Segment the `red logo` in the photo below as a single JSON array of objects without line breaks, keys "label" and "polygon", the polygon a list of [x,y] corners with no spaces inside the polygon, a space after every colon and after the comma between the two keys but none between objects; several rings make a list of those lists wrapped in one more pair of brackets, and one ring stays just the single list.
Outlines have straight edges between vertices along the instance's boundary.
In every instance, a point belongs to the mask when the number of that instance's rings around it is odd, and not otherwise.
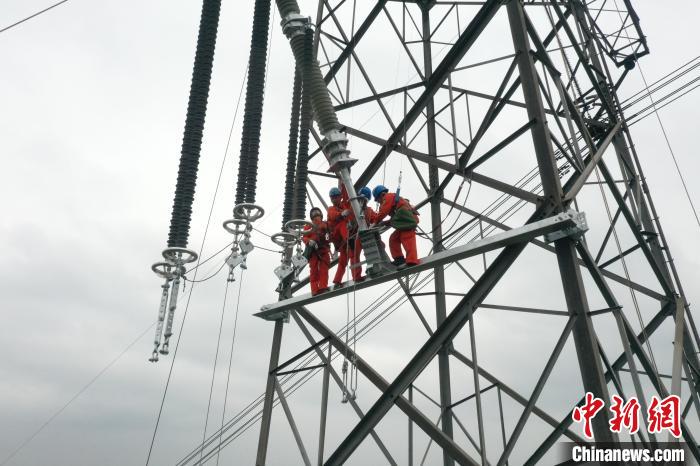
[{"label": "red logo", "polygon": [[597,398],[591,393],[587,391],[586,396],[586,401],[583,406],[574,408],[572,415],[573,420],[578,423],[583,421],[584,425],[584,435],[588,438],[592,439],[593,437],[591,426],[591,420],[604,406],[604,400]]},{"label": "red logo", "polygon": [[[650,405],[647,411],[648,433],[660,433],[667,429],[676,439],[681,436],[680,398],[676,395],[670,395],[662,399],[656,396],[652,396]],[[611,432],[620,433],[623,427],[627,428],[631,436],[639,431],[640,404],[636,397],[632,397],[626,402],[619,395],[613,395],[610,410],[613,415],[609,423]],[[578,423],[583,422],[583,431],[586,438],[593,439],[591,421],[595,416],[605,405],[604,401],[587,391],[583,406],[576,406],[572,412],[572,420]]]},{"label": "red logo", "polygon": [[648,429],[650,433],[659,433],[667,429],[675,438],[679,438],[681,434],[680,423],[680,398],[675,395],[671,395],[661,400],[657,396],[652,396],[652,401],[647,411],[649,427]]},{"label": "red logo", "polygon": [[639,429],[639,421],[640,405],[636,398],[632,396],[625,404],[623,399],[616,395],[612,395],[613,404],[610,409],[614,416],[609,422],[611,431],[619,433],[621,430],[622,425],[629,430],[630,435],[635,434]]}]

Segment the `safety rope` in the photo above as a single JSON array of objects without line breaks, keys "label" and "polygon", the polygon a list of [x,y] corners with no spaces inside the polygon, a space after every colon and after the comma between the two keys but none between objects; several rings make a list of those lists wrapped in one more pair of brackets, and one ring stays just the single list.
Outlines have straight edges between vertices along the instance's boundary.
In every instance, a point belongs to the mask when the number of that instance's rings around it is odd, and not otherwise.
[{"label": "safety rope", "polygon": [[221,0],[203,0],[197,44],[182,146],[180,162],[171,219],[168,243],[168,247],[175,247],[186,248],[187,244],[196,182],[207,105],[221,4]]},{"label": "safety rope", "polygon": [[[342,372],[343,378],[343,392],[342,403],[347,403],[348,401],[356,399],[357,383],[356,345],[357,325],[356,302],[356,290],[357,282],[353,280],[353,305],[352,320],[350,317],[350,293],[346,293],[346,325],[345,338],[346,350],[343,354]],[[348,238],[345,242],[345,256],[347,259],[345,274],[345,282],[348,282],[352,276],[354,266],[359,266],[359,264],[352,264],[355,257],[355,250],[356,244],[351,250],[350,245],[350,241],[354,241],[355,236]],[[350,343],[352,341],[352,347],[353,355],[349,355]],[[352,331],[352,339],[349,338]]]},{"label": "safety rope", "polygon": [[255,203],[259,148],[266,76],[266,68],[268,45],[268,33],[270,18],[270,0],[256,0],[254,8],[252,33],[248,66],[248,75],[242,132],[237,184],[234,204]]},{"label": "safety rope", "polygon": [[345,346],[346,349],[343,353],[343,360],[341,368],[343,389],[341,403],[347,403],[350,397],[348,386],[349,388],[348,379],[348,368],[349,364],[348,362],[350,357],[349,352],[349,329],[351,324],[350,321],[350,304],[349,302],[350,298],[349,294],[346,294],[346,303]]},{"label": "safety rope", "polygon": [[353,353],[351,361],[351,395],[353,400],[357,398],[358,380],[357,355],[357,323],[356,300],[356,293],[357,283],[353,280],[353,318],[352,320],[353,324],[352,328],[353,334],[352,340],[353,348]]}]

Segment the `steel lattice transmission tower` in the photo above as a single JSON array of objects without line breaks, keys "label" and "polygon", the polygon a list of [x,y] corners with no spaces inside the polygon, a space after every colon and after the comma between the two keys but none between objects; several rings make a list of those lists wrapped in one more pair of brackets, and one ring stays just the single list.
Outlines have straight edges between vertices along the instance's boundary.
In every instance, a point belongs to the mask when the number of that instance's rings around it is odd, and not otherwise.
[{"label": "steel lattice transmission tower", "polygon": [[[648,48],[630,0],[382,1],[320,0],[315,11],[314,51],[354,157],[358,159],[351,172],[355,188],[383,181],[393,185],[399,168],[403,173],[402,190],[421,211],[423,265],[409,271],[391,272],[355,286],[314,297],[299,291],[306,281],[292,287],[289,294],[257,315],[275,322],[266,394],[259,400],[261,425],[256,462],[263,465],[275,439],[270,430],[271,418],[285,414],[302,455],[289,460],[335,464],[351,461],[359,446],[371,444],[378,464],[418,464],[425,446],[440,450],[444,464],[553,464],[551,447],[558,441],[586,442],[570,416],[587,391],[610,403],[612,394],[638,398],[645,410],[652,396],[681,395],[683,439],[698,460],[696,434],[700,413],[696,386],[700,372],[697,332],[617,96],[627,76]],[[384,324],[400,335],[407,320],[424,330],[421,338],[403,342],[406,360],[384,376],[372,361],[378,356],[352,344],[392,313],[402,318]],[[362,384],[376,389],[340,408],[328,398],[333,380],[342,389],[340,357],[356,364]],[[375,307],[368,306],[351,325],[336,330],[337,306],[344,307],[346,293],[359,295],[380,289],[399,293],[398,305],[381,295]],[[319,387],[318,420],[295,419],[291,394],[306,380]],[[203,444],[204,460],[241,434],[233,427],[249,418],[237,417]],[[394,405],[407,417],[408,430],[383,436],[380,423]],[[611,434],[607,409],[593,419],[595,441],[624,442],[630,436]],[[297,327],[308,340],[307,348],[290,348],[291,359],[280,358],[287,327]],[[309,172],[308,192],[320,199],[324,174]],[[667,439],[641,430],[632,440],[646,445]],[[336,412],[351,407],[358,416],[350,422]],[[571,377],[565,387],[554,375],[562,370]],[[318,144],[323,137],[311,129]],[[333,440],[325,433],[333,425]]]}]

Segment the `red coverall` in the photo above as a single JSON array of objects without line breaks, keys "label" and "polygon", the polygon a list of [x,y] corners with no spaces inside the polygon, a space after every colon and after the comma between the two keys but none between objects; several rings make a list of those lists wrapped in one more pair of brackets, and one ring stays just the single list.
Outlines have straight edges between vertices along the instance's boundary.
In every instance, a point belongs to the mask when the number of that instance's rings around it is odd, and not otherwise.
[{"label": "red coverall", "polygon": [[[331,239],[336,249],[339,253],[336,272],[333,281],[334,285],[342,283],[349,259],[351,267],[351,273],[353,281],[357,281],[361,279],[362,275],[362,269],[359,264],[362,247],[357,232],[357,226],[347,192],[344,186],[341,189],[341,202],[339,206],[330,206],[328,209],[328,219],[329,231],[331,231]],[[365,218],[368,223],[377,215],[370,207],[365,207]],[[344,210],[348,210],[349,214],[346,218],[341,215]]]},{"label": "red coverall", "polygon": [[336,272],[333,281],[334,284],[342,283],[348,261],[348,220],[353,216],[343,217],[341,213],[345,210],[352,210],[348,198],[347,192],[343,186],[341,189],[341,201],[339,206],[332,205],[328,208],[327,217],[331,240],[339,254]]},{"label": "red coverall", "polygon": [[[349,262],[350,260],[351,272],[353,281],[357,281],[362,280],[362,268],[360,264],[360,255],[362,248],[358,233],[358,226],[355,220],[354,212],[348,218],[350,244],[351,244]],[[365,206],[364,213],[366,222],[371,223],[376,216],[376,212],[368,206]]]},{"label": "red coverall", "polygon": [[[311,252],[309,259],[311,294],[315,295],[320,291],[324,291],[328,290],[328,278],[330,262],[330,247],[328,239],[328,224],[316,216],[312,221],[316,227],[315,231],[304,234],[302,239],[305,244],[308,244],[310,240],[314,240],[317,244],[317,248]],[[311,230],[308,226],[304,230]]]},{"label": "red coverall", "polygon": [[[389,242],[390,253],[393,259],[405,256],[401,250],[402,245],[406,253],[405,258],[407,265],[416,265],[420,263],[417,255],[416,236],[415,229],[411,230],[396,230],[390,235]],[[404,199],[400,197],[397,203],[395,201],[396,193],[386,193],[378,211],[372,220],[372,223],[378,223],[383,220],[386,216],[393,216],[396,210],[404,208],[408,209],[412,209],[409,203]],[[419,216],[415,216],[417,222]]]}]

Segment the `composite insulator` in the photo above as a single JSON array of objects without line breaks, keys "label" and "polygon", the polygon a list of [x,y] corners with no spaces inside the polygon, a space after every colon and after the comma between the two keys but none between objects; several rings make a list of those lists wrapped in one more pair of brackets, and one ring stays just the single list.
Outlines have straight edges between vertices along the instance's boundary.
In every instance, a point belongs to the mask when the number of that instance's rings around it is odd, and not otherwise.
[{"label": "composite insulator", "polygon": [[311,90],[307,83],[306,77],[310,75],[310,71],[313,67],[313,32],[309,27],[304,35],[305,45],[304,61],[302,63],[303,74],[304,78],[303,89],[303,96],[301,106],[301,120],[299,132],[299,150],[296,173],[296,179],[294,185],[294,205],[292,218],[301,218],[305,216],[306,206],[306,187],[308,176],[309,141],[312,118]]},{"label": "composite insulator", "polygon": [[300,66],[296,66],[293,88],[292,99],[292,109],[291,113],[287,163],[286,170],[285,193],[284,198],[282,228],[285,223],[293,218],[295,182],[295,175],[297,159],[297,153],[299,134],[299,116],[301,101],[302,82]]},{"label": "composite insulator", "polygon": [[270,0],[256,0],[254,10],[253,25],[249,58],[244,117],[242,128],[241,145],[235,201],[236,205],[255,202],[258,158],[259,152],[261,124],[264,98],[265,76],[268,45],[268,37],[270,10]]},{"label": "composite insulator", "polygon": [[187,246],[192,207],[197,177],[198,166],[212,70],[221,3],[221,0],[204,0],[202,9],[189,98],[178,175],[172,212],[168,242],[168,247],[179,247],[183,248]]},{"label": "composite insulator", "polygon": [[[319,66],[316,64],[304,72],[304,86],[309,90],[309,94],[313,111],[321,133],[325,134],[333,130],[338,130],[340,127],[339,122]],[[306,34],[297,34],[293,26],[289,31],[285,30],[290,40],[290,44],[297,63],[303,63],[306,49]],[[283,24],[287,21],[295,22],[300,16],[300,10],[296,0],[276,0],[280,15],[283,20]]]}]

